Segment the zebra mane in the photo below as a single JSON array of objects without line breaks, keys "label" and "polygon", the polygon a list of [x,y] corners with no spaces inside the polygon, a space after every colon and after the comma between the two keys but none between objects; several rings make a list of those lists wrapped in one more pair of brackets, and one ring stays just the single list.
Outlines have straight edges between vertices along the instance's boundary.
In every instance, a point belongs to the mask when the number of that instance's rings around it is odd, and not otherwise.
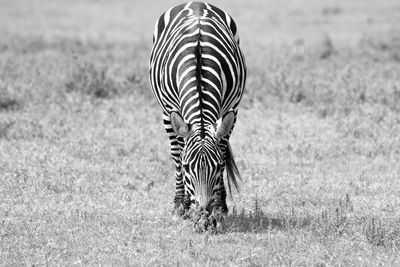
[{"label": "zebra mane", "polygon": [[197,89],[199,97],[200,118],[201,122],[200,129],[200,135],[201,139],[204,139],[205,135],[204,123],[203,112],[203,105],[202,100],[203,102],[202,82],[202,61],[201,63],[202,54],[200,42],[201,38],[200,27],[200,18],[198,22],[199,27],[199,31],[197,44],[196,53],[196,73]]},{"label": "zebra mane", "polygon": [[233,155],[231,147],[229,142],[228,141],[225,155],[227,178],[226,178],[228,186],[230,196],[232,199],[232,188],[231,184],[232,182],[237,192],[239,193],[239,186],[236,177],[238,177],[240,181],[242,180]]}]

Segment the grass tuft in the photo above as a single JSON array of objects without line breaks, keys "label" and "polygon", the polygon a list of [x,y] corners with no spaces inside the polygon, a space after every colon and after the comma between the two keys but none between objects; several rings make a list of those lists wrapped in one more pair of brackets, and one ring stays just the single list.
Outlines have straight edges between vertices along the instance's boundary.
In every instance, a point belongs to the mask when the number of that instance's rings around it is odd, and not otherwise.
[{"label": "grass tuft", "polygon": [[385,222],[381,219],[376,217],[371,217],[373,218],[369,219],[364,229],[365,236],[368,242],[375,246],[379,246],[400,249],[400,232],[399,221],[395,222]]},{"label": "grass tuft", "polygon": [[325,16],[332,16],[339,15],[343,13],[343,9],[341,7],[337,6],[326,6],[328,7],[323,7],[322,10],[322,14]]},{"label": "grass tuft", "polygon": [[78,62],[75,69],[73,71],[71,77],[68,82],[65,83],[65,87],[68,93],[73,92],[77,92],[97,98],[111,98],[121,93],[125,90],[114,80],[107,74],[107,68],[102,68],[96,67],[93,63],[87,62]]},{"label": "grass tuft", "polygon": [[323,40],[322,41],[319,56],[319,58],[324,60],[327,59],[333,55],[337,53],[337,52],[334,47],[332,39],[327,35],[325,35]]},{"label": "grass tuft", "polygon": [[382,246],[385,244],[386,238],[385,230],[380,220],[373,217],[369,222],[365,230],[365,235],[368,241],[372,244],[376,246]]},{"label": "grass tuft", "polygon": [[15,122],[14,121],[6,120],[1,119],[0,122],[0,139],[4,139],[9,137],[9,134],[11,129]]},{"label": "grass tuft", "polygon": [[21,104],[20,103],[19,101],[13,98],[3,98],[1,99],[0,100],[0,111],[14,111],[20,109]]},{"label": "grass tuft", "polygon": [[267,231],[273,229],[283,229],[288,226],[289,220],[282,217],[275,217],[266,215],[259,206],[259,202],[257,198],[254,203],[254,210],[246,212],[244,206],[238,213],[237,207],[233,207],[230,215],[228,215],[226,222],[226,228],[227,232],[244,232],[257,233]]},{"label": "grass tuft", "polygon": [[339,200],[337,206],[332,209],[322,211],[319,216],[315,214],[297,214],[294,205],[289,213],[285,214],[265,214],[260,206],[260,200],[256,197],[254,201],[253,209],[247,212],[243,206],[240,211],[234,206],[231,213],[226,220],[227,233],[261,233],[274,230],[287,232],[294,231],[303,231],[307,232],[322,243],[326,243],[330,240],[335,239],[354,237],[361,233],[365,236],[367,242],[375,246],[400,249],[400,228],[398,219],[392,220],[380,218],[373,216],[369,218],[356,218],[353,213],[354,206],[349,194],[346,194],[345,198]]},{"label": "grass tuft", "polygon": [[378,62],[387,60],[396,62],[400,62],[400,31],[398,28],[394,28],[387,31],[385,31],[379,34],[371,35],[367,35],[361,38],[359,45],[365,52],[365,54],[369,55],[373,60]]},{"label": "grass tuft", "polygon": [[0,84],[0,112],[16,111],[21,109],[22,107],[22,102],[8,87],[8,86]]}]

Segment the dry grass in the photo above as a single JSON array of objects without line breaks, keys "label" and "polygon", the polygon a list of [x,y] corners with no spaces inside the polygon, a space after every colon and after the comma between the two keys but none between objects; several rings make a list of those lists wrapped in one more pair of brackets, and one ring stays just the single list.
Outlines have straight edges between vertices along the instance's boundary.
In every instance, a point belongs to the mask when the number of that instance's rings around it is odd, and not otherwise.
[{"label": "dry grass", "polygon": [[225,222],[225,232],[214,234],[209,231],[197,233],[191,221],[178,219],[171,215],[174,187],[172,162],[169,157],[168,140],[161,123],[161,112],[153,97],[148,84],[148,60],[154,21],[173,1],[121,2],[103,1],[71,1],[66,4],[44,1],[40,6],[20,1],[3,3],[0,12],[0,229],[0,263],[5,266],[36,265],[129,265],[138,266],[173,265],[214,266],[315,265],[398,266],[400,262],[400,193],[400,123],[399,18],[397,1],[349,1],[322,2],[315,0],[306,3],[266,1],[219,1],[218,5],[229,11],[237,20],[249,69],[249,78],[232,141],[233,151],[243,178],[241,194],[228,201],[230,212]]}]

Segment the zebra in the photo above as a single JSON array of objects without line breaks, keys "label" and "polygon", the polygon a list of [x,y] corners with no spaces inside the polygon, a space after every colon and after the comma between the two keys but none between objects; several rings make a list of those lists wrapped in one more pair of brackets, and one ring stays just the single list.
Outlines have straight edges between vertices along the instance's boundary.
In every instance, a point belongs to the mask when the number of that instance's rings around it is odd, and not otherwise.
[{"label": "zebra", "polygon": [[239,38],[236,25],[230,15],[213,5],[201,2],[188,2],[171,8],[161,15],[155,25],[150,61],[150,81],[153,93],[163,112],[163,123],[170,140],[171,154],[175,164],[176,187],[174,200],[175,210],[181,217],[194,203],[194,206],[212,213],[217,211],[226,216],[228,211],[226,200],[227,193],[224,184],[223,174],[226,167],[229,192],[232,197],[231,182],[239,192],[237,178],[241,178],[231,150],[229,139],[237,119],[238,107],[244,91],[247,71],[244,56],[239,46]]}]

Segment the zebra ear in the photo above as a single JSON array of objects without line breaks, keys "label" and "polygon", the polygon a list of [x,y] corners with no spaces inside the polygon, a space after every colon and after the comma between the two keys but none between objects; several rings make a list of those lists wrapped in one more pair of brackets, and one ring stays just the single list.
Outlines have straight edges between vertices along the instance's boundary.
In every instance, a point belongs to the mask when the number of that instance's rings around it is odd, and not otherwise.
[{"label": "zebra ear", "polygon": [[225,115],[220,123],[217,123],[215,134],[216,139],[220,139],[227,135],[230,131],[233,125],[235,118],[234,112],[230,112],[226,115]]},{"label": "zebra ear", "polygon": [[186,137],[189,135],[189,124],[185,123],[181,115],[176,112],[172,112],[170,116],[171,121],[173,130],[174,130],[175,134],[179,136]]}]

